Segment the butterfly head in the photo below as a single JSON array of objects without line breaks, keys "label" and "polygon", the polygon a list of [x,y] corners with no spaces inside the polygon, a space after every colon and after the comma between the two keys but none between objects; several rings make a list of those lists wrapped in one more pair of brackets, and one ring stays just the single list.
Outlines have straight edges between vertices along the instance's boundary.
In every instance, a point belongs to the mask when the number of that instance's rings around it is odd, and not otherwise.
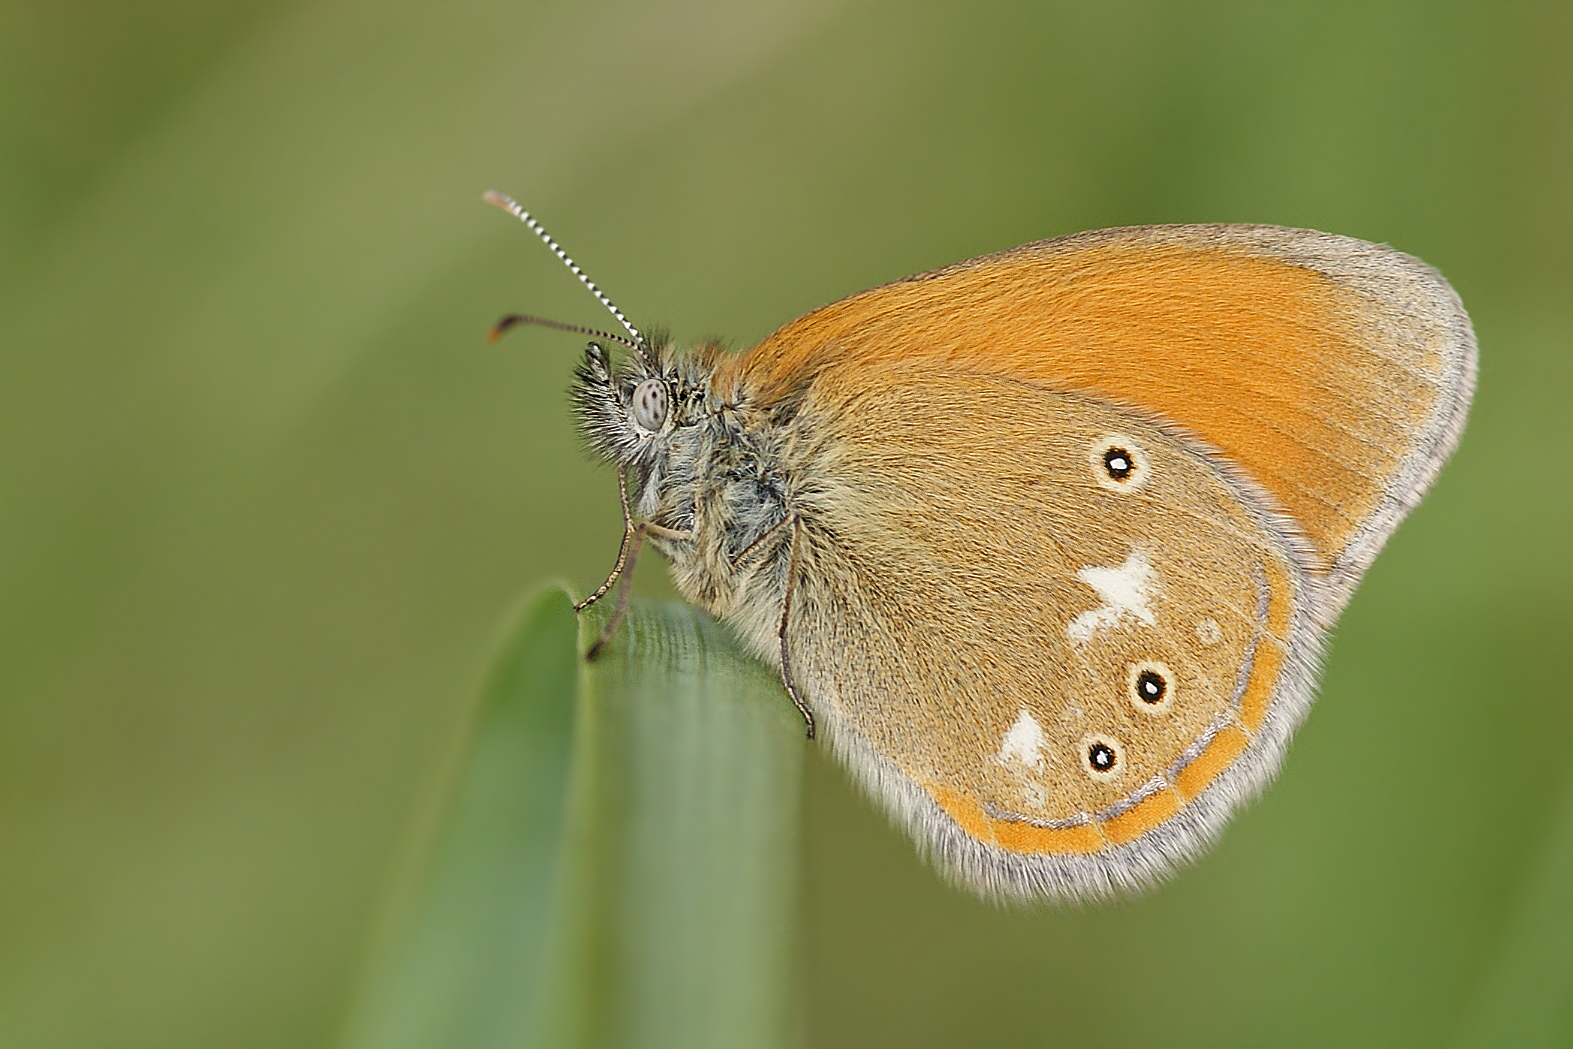
[{"label": "butterfly head", "polygon": [[584,434],[594,452],[638,474],[648,474],[711,413],[707,395],[715,364],[716,349],[706,346],[693,353],[678,353],[667,338],[656,334],[645,346],[615,364],[601,343],[590,341],[575,375],[571,396]]}]

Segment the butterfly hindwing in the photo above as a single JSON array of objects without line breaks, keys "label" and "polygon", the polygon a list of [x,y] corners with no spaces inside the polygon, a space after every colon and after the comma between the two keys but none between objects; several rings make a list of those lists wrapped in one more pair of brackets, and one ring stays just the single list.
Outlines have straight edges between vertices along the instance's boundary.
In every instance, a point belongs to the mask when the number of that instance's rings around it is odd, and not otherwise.
[{"label": "butterfly hindwing", "polygon": [[[1125,409],[1015,381],[912,367],[878,378],[879,399],[820,388],[804,403],[814,429],[838,431],[810,468],[815,488],[800,494],[800,563],[787,642],[794,671],[835,746],[957,875],[985,891],[1010,895],[1043,891],[1094,893],[1147,879],[1204,845],[1233,806],[1270,776],[1307,701],[1317,633],[1306,615],[1303,553],[1259,491],[1219,466],[1201,447]],[[945,424],[952,404],[968,403],[971,425],[963,432]],[[998,527],[1005,512],[1019,527]]]}]

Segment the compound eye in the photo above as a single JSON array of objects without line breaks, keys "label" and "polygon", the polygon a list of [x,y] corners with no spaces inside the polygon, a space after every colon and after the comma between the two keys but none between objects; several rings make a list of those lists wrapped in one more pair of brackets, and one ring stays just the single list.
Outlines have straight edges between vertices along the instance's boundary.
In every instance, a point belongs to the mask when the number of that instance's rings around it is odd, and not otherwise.
[{"label": "compound eye", "polygon": [[634,421],[642,429],[653,433],[660,430],[667,418],[669,410],[669,397],[666,385],[660,378],[647,378],[639,383],[633,391],[632,410]]}]

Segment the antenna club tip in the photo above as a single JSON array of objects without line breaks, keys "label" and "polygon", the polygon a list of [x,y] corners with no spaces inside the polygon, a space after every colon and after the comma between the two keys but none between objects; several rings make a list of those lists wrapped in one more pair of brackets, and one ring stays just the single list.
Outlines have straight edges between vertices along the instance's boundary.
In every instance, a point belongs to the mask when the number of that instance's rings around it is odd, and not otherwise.
[{"label": "antenna club tip", "polygon": [[496,343],[510,329],[520,323],[524,322],[525,318],[519,315],[508,315],[501,319],[489,329],[486,337],[488,343]]},{"label": "antenna club tip", "polygon": [[514,200],[506,195],[496,191],[488,190],[483,194],[482,201],[506,211],[516,210],[518,206]]}]

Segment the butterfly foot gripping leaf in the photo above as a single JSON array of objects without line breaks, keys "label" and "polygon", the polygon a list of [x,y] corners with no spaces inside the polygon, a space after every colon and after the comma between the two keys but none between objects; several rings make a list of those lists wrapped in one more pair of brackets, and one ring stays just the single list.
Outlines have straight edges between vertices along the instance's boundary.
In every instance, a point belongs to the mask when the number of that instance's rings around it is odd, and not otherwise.
[{"label": "butterfly foot gripping leaf", "polygon": [[1385,247],[1309,230],[1221,225],[1120,228],[1031,244],[856,294],[791,322],[742,355],[648,341],[619,314],[632,354],[619,368],[592,342],[573,393],[591,445],[616,463],[630,495],[626,555],[648,539],[670,560],[678,588],[780,668],[790,693],[858,778],[951,877],[985,896],[1024,898],[1088,898],[1146,885],[1206,847],[1236,808],[1270,780],[1312,699],[1319,645],[1383,543],[1423,494],[1458,441],[1475,381],[1475,338],[1449,284],[1421,262]]}]

